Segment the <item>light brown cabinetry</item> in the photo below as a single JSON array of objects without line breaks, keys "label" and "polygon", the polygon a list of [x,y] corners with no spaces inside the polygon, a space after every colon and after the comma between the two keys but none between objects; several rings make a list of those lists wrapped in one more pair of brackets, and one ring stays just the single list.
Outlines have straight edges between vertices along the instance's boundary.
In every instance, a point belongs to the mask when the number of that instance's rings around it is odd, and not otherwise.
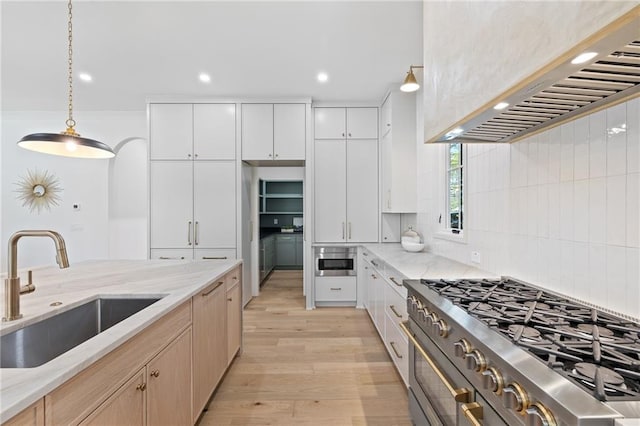
[{"label": "light brown cabinetry", "polygon": [[228,365],[232,362],[241,345],[242,321],[242,298],[240,281],[236,279],[237,280],[228,280],[227,285],[226,297],[227,299],[227,341]]},{"label": "light brown cabinetry", "polygon": [[4,426],[40,426],[44,425],[44,399],[41,399],[35,403],[22,411],[7,422],[1,424]]},{"label": "light brown cabinetry", "polygon": [[110,426],[114,425],[145,426],[145,404],[146,396],[145,371],[143,369],[138,373],[110,397],[86,419],[80,424],[83,426]]},{"label": "light brown cabinetry", "polygon": [[227,367],[227,359],[226,292],[225,282],[224,278],[215,282],[193,297],[193,332],[194,336],[193,355],[193,412],[195,421],[205,406]]}]

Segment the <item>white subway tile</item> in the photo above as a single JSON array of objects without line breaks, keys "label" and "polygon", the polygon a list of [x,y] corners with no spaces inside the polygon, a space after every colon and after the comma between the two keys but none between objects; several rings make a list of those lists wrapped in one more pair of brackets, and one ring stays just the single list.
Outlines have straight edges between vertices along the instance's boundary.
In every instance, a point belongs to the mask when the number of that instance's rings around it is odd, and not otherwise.
[{"label": "white subway tile", "polygon": [[574,174],[574,121],[567,122],[560,127],[561,131],[561,136],[562,142],[560,155],[561,159],[560,172],[560,181],[565,182],[573,180]]},{"label": "white subway tile", "polygon": [[627,308],[626,312],[636,318],[640,319],[640,249],[636,248],[626,248],[626,263],[627,271],[626,276],[627,290],[626,292]]},{"label": "white subway tile", "polygon": [[606,109],[607,123],[607,175],[612,176],[626,173],[627,158],[626,160],[627,150],[627,117],[626,104],[622,103]]},{"label": "white subway tile", "polygon": [[626,247],[608,246],[606,251],[607,263],[606,286],[608,290],[608,299],[606,307],[619,312],[625,311],[627,307],[626,296],[627,291],[626,278]]},{"label": "white subway tile", "polygon": [[574,244],[573,263],[574,287],[575,297],[584,300],[588,299],[589,295],[589,244],[578,242]]},{"label": "white subway tile", "polygon": [[589,176],[589,116],[576,120],[574,134],[574,177],[576,180],[588,178]]},{"label": "white subway tile", "polygon": [[597,305],[606,307],[608,300],[608,292],[606,286],[606,246],[599,244],[589,244],[589,301]]},{"label": "white subway tile", "polygon": [[589,243],[605,244],[606,240],[606,205],[607,200],[606,193],[606,178],[589,179]]},{"label": "white subway tile", "polygon": [[573,193],[573,181],[560,182],[560,238],[563,240],[573,240],[574,230],[573,224],[574,218]]},{"label": "white subway tile", "polygon": [[636,173],[640,172],[640,98],[635,98],[627,103],[627,173]]},{"label": "white subway tile", "polygon": [[525,221],[524,225],[526,229],[526,234],[533,237],[537,236],[538,231],[537,228],[538,222],[538,218],[540,214],[540,206],[538,203],[538,186],[528,186],[525,191],[525,201],[526,209]]},{"label": "white subway tile", "polygon": [[627,174],[626,195],[626,223],[627,227],[626,232],[626,245],[629,247],[640,247],[640,173]]},{"label": "white subway tile", "polygon": [[549,280],[550,247],[550,240],[546,238],[538,238],[538,259],[539,263],[538,278],[538,284],[548,288],[550,287]]},{"label": "white subway tile", "polygon": [[530,137],[528,141],[527,162],[526,166],[527,172],[527,185],[538,185],[538,171],[539,167],[538,150],[538,146],[539,144],[537,135],[535,135]]},{"label": "white subway tile", "polygon": [[538,215],[537,220],[538,224],[537,229],[537,236],[543,238],[549,238],[549,185],[544,184],[537,186],[537,195]]},{"label": "white subway tile", "polygon": [[607,244],[619,246],[624,246],[626,243],[626,176],[621,175],[617,176],[611,176],[607,178],[607,197],[606,222]]},{"label": "white subway tile", "polygon": [[589,170],[591,178],[597,177],[601,177],[606,175],[606,119],[606,111],[599,111],[589,116],[589,157],[590,159]]},{"label": "white subway tile", "polygon": [[560,237],[560,184],[558,183],[552,183],[548,185],[548,234],[550,239],[559,239]]},{"label": "white subway tile", "polygon": [[589,242],[589,180],[578,180],[574,182],[574,212],[573,210],[574,217],[573,221],[574,229],[574,240],[580,242]]},{"label": "white subway tile", "polygon": [[561,241],[556,239],[550,239],[548,245],[548,260],[549,270],[548,272],[549,276],[548,280],[549,288],[554,290],[561,291],[562,287],[561,280],[562,275],[561,254]]},{"label": "white subway tile", "polygon": [[561,282],[561,290],[564,294],[573,295],[574,293],[574,277],[573,273],[574,257],[574,241],[561,241],[561,254],[560,252],[561,263],[560,267],[561,271],[560,284]]},{"label": "white subway tile", "polygon": [[549,140],[550,132],[544,132],[539,135],[538,146],[538,184],[547,184],[549,181]]},{"label": "white subway tile", "polygon": [[560,155],[562,143],[560,128],[556,127],[547,132],[549,137],[548,150],[548,156],[549,160],[548,165],[548,183],[556,183],[560,181]]}]

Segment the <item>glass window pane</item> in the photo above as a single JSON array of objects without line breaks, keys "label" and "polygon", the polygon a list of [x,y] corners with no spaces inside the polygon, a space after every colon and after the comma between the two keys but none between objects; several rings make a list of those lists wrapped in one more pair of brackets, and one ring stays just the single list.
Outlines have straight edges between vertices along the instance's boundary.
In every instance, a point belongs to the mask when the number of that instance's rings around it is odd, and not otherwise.
[{"label": "glass window pane", "polygon": [[450,168],[454,168],[460,166],[461,162],[460,156],[461,148],[461,144],[450,144],[449,155],[449,166]]}]

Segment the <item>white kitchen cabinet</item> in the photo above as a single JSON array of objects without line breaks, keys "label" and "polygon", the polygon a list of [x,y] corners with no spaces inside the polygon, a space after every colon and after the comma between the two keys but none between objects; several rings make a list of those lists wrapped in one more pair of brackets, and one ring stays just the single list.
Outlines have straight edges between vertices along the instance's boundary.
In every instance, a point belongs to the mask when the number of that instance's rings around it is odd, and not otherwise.
[{"label": "white kitchen cabinet", "polygon": [[193,250],[208,249],[224,249],[235,253],[236,242],[235,161],[151,161],[150,166],[150,215],[151,233],[150,237],[151,257],[192,258],[197,255]]},{"label": "white kitchen cabinet", "polygon": [[378,191],[377,140],[340,140],[329,139],[316,141],[314,162],[315,168],[314,184],[315,188],[315,238],[317,242],[376,242],[378,238]]},{"label": "white kitchen cabinet", "polygon": [[273,160],[305,160],[306,130],[306,104],[300,104],[242,104],[242,159],[248,161]]},{"label": "white kitchen cabinet", "polygon": [[150,160],[230,160],[235,158],[236,134],[236,117],[235,104],[229,103],[221,104],[149,104],[150,136]]},{"label": "white kitchen cabinet", "polygon": [[391,91],[385,100],[381,108],[381,137],[382,213],[400,213],[415,212],[417,208],[417,190],[416,186],[417,178],[416,147],[417,143],[416,134],[416,103],[415,94],[406,93],[398,91]]},{"label": "white kitchen cabinet", "polygon": [[315,277],[315,299],[318,304],[337,302],[347,303],[355,305],[356,299],[356,276],[350,276],[348,277]]},{"label": "white kitchen cabinet", "polygon": [[314,111],[315,139],[378,139],[378,109],[375,107],[351,107],[347,108],[339,107],[316,107]]}]

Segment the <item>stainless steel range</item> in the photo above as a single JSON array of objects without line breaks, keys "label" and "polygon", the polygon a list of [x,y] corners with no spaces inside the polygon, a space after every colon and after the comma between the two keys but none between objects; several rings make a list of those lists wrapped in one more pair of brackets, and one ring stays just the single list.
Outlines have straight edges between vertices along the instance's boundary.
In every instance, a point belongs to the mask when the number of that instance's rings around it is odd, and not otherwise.
[{"label": "stainless steel range", "polygon": [[514,279],[497,279],[431,280],[405,280],[408,291],[407,307],[410,316],[404,327],[410,341],[410,407],[416,425],[463,425],[614,425],[617,419],[640,419],[640,324],[590,307]]}]

